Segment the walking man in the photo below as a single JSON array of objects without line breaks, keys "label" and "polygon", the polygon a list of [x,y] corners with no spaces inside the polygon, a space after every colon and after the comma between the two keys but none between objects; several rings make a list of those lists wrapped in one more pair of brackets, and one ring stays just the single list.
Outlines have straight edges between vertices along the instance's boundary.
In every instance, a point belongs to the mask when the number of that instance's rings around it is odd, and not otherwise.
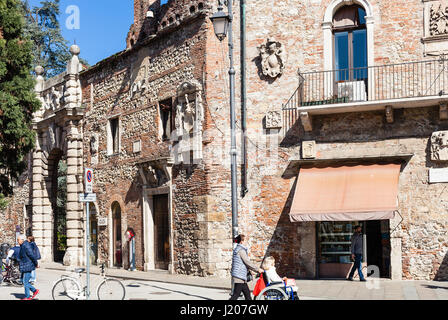
[{"label": "walking man", "polygon": [[251,263],[248,257],[248,250],[243,244],[245,240],[245,235],[239,235],[235,240],[237,244],[233,252],[232,267],[231,272],[233,283],[233,294],[229,300],[237,300],[242,291],[244,295],[246,300],[252,300],[251,293],[247,284],[248,280],[248,276],[249,270],[261,273],[265,271],[264,270]]},{"label": "walking man", "polygon": [[354,260],[354,264],[350,272],[348,280],[353,281],[353,277],[356,270],[357,270],[359,275],[360,281],[366,281],[362,272],[363,249],[363,242],[362,227],[360,226],[356,226],[355,228],[355,232],[352,237],[351,242],[351,248],[352,260]]},{"label": "walking man", "polygon": [[[34,255],[32,246],[29,242],[25,240],[25,235],[20,235],[16,238],[20,246],[19,259],[19,269],[22,274],[22,282],[24,286],[25,294],[25,298],[20,300],[31,300],[35,298],[40,291],[36,289],[30,283],[31,276],[31,272],[37,268],[38,263]],[[33,297],[30,296],[30,291],[33,292]]]}]

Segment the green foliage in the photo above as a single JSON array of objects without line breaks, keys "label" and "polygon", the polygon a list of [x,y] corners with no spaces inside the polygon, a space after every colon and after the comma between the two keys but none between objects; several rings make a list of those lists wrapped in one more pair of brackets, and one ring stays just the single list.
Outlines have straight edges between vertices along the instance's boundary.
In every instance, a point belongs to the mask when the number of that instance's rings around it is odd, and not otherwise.
[{"label": "green foliage", "polygon": [[[61,33],[61,27],[58,18],[60,14],[60,0],[53,0],[41,1],[40,6],[31,8],[26,0],[22,1],[26,23],[25,30],[25,34],[32,40],[34,56],[33,61],[33,66],[41,66],[44,68],[46,77],[50,78],[65,71],[67,63],[71,57],[69,50],[68,43]],[[88,65],[85,60],[80,59],[81,63]]]},{"label": "green foliage", "polygon": [[8,202],[4,195],[0,193],[0,210],[5,210],[7,208],[8,204]]},{"label": "green foliage", "polygon": [[26,156],[34,147],[35,133],[32,129],[32,114],[40,109],[40,102],[36,97],[34,90],[35,82],[31,75],[32,65],[32,44],[24,35],[24,19],[20,8],[21,2],[17,0],[0,0],[0,193],[8,197],[12,192],[11,181],[17,179],[26,168],[27,162]]}]

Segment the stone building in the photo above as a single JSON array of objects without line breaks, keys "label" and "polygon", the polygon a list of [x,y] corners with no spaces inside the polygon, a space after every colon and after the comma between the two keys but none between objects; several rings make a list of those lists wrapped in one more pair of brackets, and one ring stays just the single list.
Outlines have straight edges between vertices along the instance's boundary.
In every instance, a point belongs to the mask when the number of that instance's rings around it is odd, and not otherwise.
[{"label": "stone building", "polygon": [[[395,279],[448,279],[447,184],[448,77],[446,53],[448,43],[447,10],[444,1],[398,0],[292,0],[288,1],[252,1],[246,5],[246,100],[237,89],[237,109],[246,101],[247,110],[246,135],[246,152],[240,152],[239,185],[244,192],[239,196],[239,229],[247,235],[251,258],[259,263],[268,255],[275,256],[279,272],[290,277],[310,278],[345,277],[350,266],[349,242],[354,225],[362,224],[365,235],[365,262],[377,276]],[[136,230],[136,265],[141,270],[164,269],[183,274],[228,276],[230,267],[231,245],[230,164],[227,42],[216,39],[209,17],[216,11],[217,3],[194,0],[172,0],[163,6],[157,1],[134,0],[135,20],[126,39],[127,49],[112,56],[85,70],[79,68],[79,49],[74,45],[67,72],[54,79],[43,80],[39,69],[36,89],[45,107],[35,118],[39,141],[26,176],[16,188],[17,192],[5,214],[9,218],[4,237],[15,224],[30,228],[43,249],[43,260],[52,261],[56,256],[55,208],[57,165],[62,158],[67,163],[66,250],[63,261],[69,266],[84,262],[85,210],[78,201],[78,195],[83,192],[83,167],[93,168],[95,173],[94,191],[99,198],[92,207],[91,261],[106,262],[111,266],[129,267],[126,234],[127,227]],[[234,3],[235,56],[240,54],[240,8]],[[243,127],[243,118],[238,116],[238,129]],[[235,72],[242,72],[238,58]]]}]

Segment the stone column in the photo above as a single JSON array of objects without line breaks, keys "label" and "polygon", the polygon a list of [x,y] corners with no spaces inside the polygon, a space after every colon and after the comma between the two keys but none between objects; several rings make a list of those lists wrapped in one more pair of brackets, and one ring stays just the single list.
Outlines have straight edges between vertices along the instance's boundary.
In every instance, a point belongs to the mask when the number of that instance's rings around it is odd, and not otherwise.
[{"label": "stone column", "polygon": [[46,194],[44,177],[45,165],[43,152],[41,146],[42,136],[38,133],[36,141],[36,147],[33,153],[32,184],[33,189],[32,194],[33,222],[32,229],[36,242],[39,246],[43,262],[53,262],[51,242],[48,241],[46,229],[46,219],[45,215],[47,210],[46,205]]},{"label": "stone column", "polygon": [[83,208],[78,198],[81,191],[79,187],[82,175],[81,171],[79,158],[81,158],[81,164],[82,162],[82,153],[79,147],[82,142],[80,141],[81,137],[77,124],[73,121],[69,121],[67,127],[67,206],[66,210],[67,232],[67,250],[63,260],[65,266],[79,266],[84,263],[83,254],[84,241],[83,240]]}]

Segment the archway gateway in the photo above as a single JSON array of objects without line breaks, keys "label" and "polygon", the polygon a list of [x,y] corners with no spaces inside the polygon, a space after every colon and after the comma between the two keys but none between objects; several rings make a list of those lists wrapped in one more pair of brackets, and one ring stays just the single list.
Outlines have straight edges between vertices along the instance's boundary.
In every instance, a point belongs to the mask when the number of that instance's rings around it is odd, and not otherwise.
[{"label": "archway gateway", "polygon": [[59,161],[66,158],[66,179],[65,228],[66,245],[62,260],[65,266],[78,266],[84,264],[83,206],[78,201],[78,196],[83,190],[82,180],[83,168],[82,133],[81,127],[84,114],[84,110],[81,106],[81,87],[79,79],[79,72],[81,67],[78,56],[80,52],[79,47],[73,45],[70,49],[72,57],[68,63],[66,72],[46,81],[43,77],[43,68],[37,66],[36,71],[37,77],[36,92],[42,103],[42,108],[34,114],[33,127],[37,134],[36,148],[33,153],[32,197],[33,217],[33,234],[41,249],[42,261],[47,262],[58,260],[58,251],[62,251],[58,244],[56,225],[59,214],[56,198],[62,187],[57,185],[57,174]]}]

